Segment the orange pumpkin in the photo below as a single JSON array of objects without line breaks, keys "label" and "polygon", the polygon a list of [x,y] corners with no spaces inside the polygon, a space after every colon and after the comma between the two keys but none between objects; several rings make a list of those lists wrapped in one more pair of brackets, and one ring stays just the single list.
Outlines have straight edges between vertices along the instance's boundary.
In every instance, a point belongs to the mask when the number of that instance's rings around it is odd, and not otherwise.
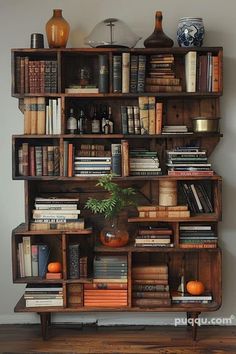
[{"label": "orange pumpkin", "polygon": [[56,273],[61,272],[62,268],[62,267],[60,262],[50,262],[48,265],[48,272],[52,273]]},{"label": "orange pumpkin", "polygon": [[200,281],[196,280],[192,280],[187,283],[186,288],[189,294],[194,295],[200,295],[204,292],[205,288],[204,284]]}]

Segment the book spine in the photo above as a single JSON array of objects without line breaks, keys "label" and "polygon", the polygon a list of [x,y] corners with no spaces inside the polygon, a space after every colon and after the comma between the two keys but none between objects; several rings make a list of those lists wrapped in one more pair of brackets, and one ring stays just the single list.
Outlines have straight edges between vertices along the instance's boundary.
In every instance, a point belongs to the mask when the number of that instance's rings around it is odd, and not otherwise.
[{"label": "book spine", "polygon": [[32,97],[30,98],[30,102],[31,110],[30,108],[31,118],[31,130],[30,134],[33,135],[37,134],[37,97]]},{"label": "book spine", "polygon": [[194,51],[189,51],[185,56],[185,68],[186,86],[186,92],[196,92],[196,69],[197,57],[197,53]]},{"label": "book spine", "polygon": [[130,53],[122,53],[122,93],[129,93],[130,79]]},{"label": "book spine", "polygon": [[132,53],[130,60],[130,91],[131,93],[135,93],[137,92],[138,74],[138,56],[133,54]]},{"label": "book spine", "polygon": [[148,97],[148,108],[149,122],[149,126],[148,131],[150,135],[154,135],[156,132],[156,120],[155,115],[156,117],[155,107],[156,109],[155,101],[155,97]]},{"label": "book spine", "polygon": [[99,72],[99,81],[98,83],[99,93],[108,93],[109,74],[108,67],[108,56],[105,54],[100,54],[98,58]]},{"label": "book spine", "polygon": [[143,93],[145,89],[145,83],[146,65],[146,56],[144,55],[138,55],[138,71],[137,88],[137,92],[139,93]]},{"label": "book spine", "polygon": [[37,134],[42,135],[44,135],[46,132],[46,124],[45,107],[45,97],[38,97],[37,100],[37,117],[36,122],[37,120],[37,126],[36,131],[37,129]]},{"label": "book spine", "polygon": [[125,106],[121,106],[120,111],[121,109],[121,119],[122,133],[124,134],[128,134],[128,120],[127,107]]},{"label": "book spine", "polygon": [[129,142],[127,140],[123,140],[121,141],[121,145],[122,163],[122,176],[125,177],[129,176]]},{"label": "book spine", "polygon": [[31,99],[29,97],[25,97],[24,100],[24,134],[29,135],[27,134],[31,134]]},{"label": "book spine", "polygon": [[144,307],[155,307],[166,306],[170,306],[171,304],[171,300],[169,299],[149,299],[142,298],[138,299],[133,299],[132,302],[133,306]]},{"label": "book spine", "polygon": [[133,134],[135,133],[134,128],[134,120],[133,107],[131,106],[127,106],[127,110],[128,122],[128,134]]},{"label": "book spine", "polygon": [[39,246],[38,244],[38,275],[43,278],[44,278],[47,270],[47,266],[49,258],[50,250],[48,245],[44,244],[40,244]]},{"label": "book spine", "polygon": [[31,254],[31,238],[28,236],[24,236],[23,239],[23,248],[24,266],[25,276],[32,276],[32,271]]},{"label": "book spine", "polygon": [[122,172],[121,165],[121,144],[111,144],[111,150],[112,156],[111,165],[112,173],[113,173],[118,176],[121,176]]},{"label": "book spine", "polygon": [[36,174],[36,163],[35,148],[34,146],[30,146],[29,149],[29,175],[31,176],[35,176]]},{"label": "book spine", "polygon": [[68,252],[69,260],[69,278],[72,279],[76,279],[80,278],[80,272],[79,274],[80,269],[79,265],[80,253],[80,244],[78,243],[74,244],[69,244],[69,254]]},{"label": "book spine", "polygon": [[114,55],[113,58],[113,69],[112,73],[113,85],[113,92],[116,93],[121,93],[122,89],[122,83],[121,66],[122,62],[121,57],[120,55]]},{"label": "book spine", "polygon": [[31,245],[31,255],[32,271],[32,276],[38,276],[38,245]]},{"label": "book spine", "polygon": [[149,110],[148,97],[143,97],[143,96],[138,98],[139,104],[140,119],[141,133],[142,135],[147,134],[148,134],[149,126]]}]

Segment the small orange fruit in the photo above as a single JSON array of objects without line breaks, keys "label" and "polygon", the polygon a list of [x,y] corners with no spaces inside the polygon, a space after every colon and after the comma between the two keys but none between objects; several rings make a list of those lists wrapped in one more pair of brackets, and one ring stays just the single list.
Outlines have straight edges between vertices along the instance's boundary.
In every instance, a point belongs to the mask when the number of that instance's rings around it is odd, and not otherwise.
[{"label": "small orange fruit", "polygon": [[187,283],[186,288],[189,294],[194,295],[200,295],[204,292],[205,288],[204,284],[200,281],[196,280],[192,280]]},{"label": "small orange fruit", "polygon": [[50,262],[48,265],[48,272],[52,273],[56,273],[61,272],[62,268],[62,267],[60,262]]}]

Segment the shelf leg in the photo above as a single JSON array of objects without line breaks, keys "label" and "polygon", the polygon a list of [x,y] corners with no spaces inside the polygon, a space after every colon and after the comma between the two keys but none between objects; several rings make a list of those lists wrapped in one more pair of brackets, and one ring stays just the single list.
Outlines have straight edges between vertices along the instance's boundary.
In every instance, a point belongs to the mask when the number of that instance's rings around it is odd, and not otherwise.
[{"label": "shelf leg", "polygon": [[41,327],[41,331],[43,339],[44,340],[48,339],[47,338],[47,335],[48,325],[50,321],[50,315],[52,314],[48,313],[39,313],[40,315]]},{"label": "shelf leg", "polygon": [[192,328],[192,338],[195,342],[196,341],[197,335],[197,330],[198,324],[197,326],[196,320],[200,314],[200,312],[187,312],[187,320],[192,319],[192,322],[188,321],[187,324],[189,327],[191,324]]}]

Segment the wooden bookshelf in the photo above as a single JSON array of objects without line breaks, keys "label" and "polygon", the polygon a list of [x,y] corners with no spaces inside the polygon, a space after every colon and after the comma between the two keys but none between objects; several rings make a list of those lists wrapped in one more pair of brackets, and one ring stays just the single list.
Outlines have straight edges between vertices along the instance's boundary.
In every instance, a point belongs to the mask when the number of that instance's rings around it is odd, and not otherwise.
[{"label": "wooden bookshelf", "polygon": [[[221,305],[221,251],[217,243],[215,248],[181,248],[181,225],[209,225],[218,237],[218,224],[222,216],[222,179],[217,173],[207,176],[168,176],[166,165],[166,151],[179,146],[193,145],[207,151],[208,158],[223,136],[221,132],[194,132],[192,128],[192,117],[203,116],[219,119],[220,115],[220,100],[223,91],[222,82],[222,71],[223,51],[222,47],[203,47],[199,48],[134,48],[130,49],[108,48],[12,49],[12,96],[18,99],[24,122],[23,134],[12,136],[12,179],[25,181],[25,222],[12,231],[12,270],[14,283],[47,285],[61,284],[63,296],[63,306],[47,306],[27,307],[24,296],[20,299],[15,308],[15,312],[34,312],[40,314],[43,338],[46,338],[51,313],[66,313],[98,311],[163,312],[185,312],[188,317],[197,318],[201,312],[216,311]],[[98,241],[98,235],[104,224],[102,217],[92,215],[84,206],[89,197],[101,197],[101,192],[96,184],[99,175],[87,174],[75,175],[74,170],[69,174],[67,149],[69,144],[73,150],[72,161],[74,167],[74,157],[79,155],[83,145],[98,146],[102,145],[108,159],[111,157],[111,144],[121,144],[122,139],[128,141],[129,151],[144,149],[157,152],[162,175],[143,174],[114,177],[114,181],[125,187],[134,187],[138,195],[139,205],[157,205],[159,200],[159,181],[176,181],[178,192],[178,203],[182,203],[184,197],[180,187],[180,182],[203,184],[208,191],[213,212],[207,213],[191,213],[189,218],[173,217],[139,217],[138,212],[131,211],[128,220],[128,228],[130,232],[130,240],[127,246],[116,248],[109,248],[101,245]],[[136,267],[156,266],[160,264],[168,264],[168,284],[171,291],[177,290],[182,272],[185,276],[185,282],[192,279],[200,279],[212,296],[212,301],[208,303],[170,304],[166,306],[134,306],[132,297],[133,283],[132,270]],[[181,86],[181,92],[145,92],[114,92],[113,81],[113,56],[121,56],[124,52],[134,56],[145,55],[147,64],[144,73],[145,79],[152,68],[150,61],[155,55],[171,55],[174,59],[174,74]],[[87,284],[93,284],[93,259],[94,255],[127,256],[127,306],[84,306],[83,295]],[[32,212],[36,198],[41,196],[79,198],[79,208],[86,223],[83,229],[70,229],[31,230]],[[155,102],[163,103],[162,125],[185,125],[189,133],[184,132],[149,134],[125,132],[122,120],[121,107],[139,107],[139,97],[153,97]],[[19,245],[28,236],[33,244],[49,243],[51,252],[49,261],[60,261],[62,265],[62,279],[51,280],[36,276],[21,276],[19,261]],[[185,55],[192,50],[197,52],[197,57],[210,55],[218,57],[218,90],[213,93],[211,80],[208,76],[209,87],[206,91],[186,92]],[[92,84],[98,88],[99,74],[98,59],[100,55],[107,55],[108,63],[108,89],[106,93],[65,93],[66,88],[79,84],[78,74],[80,68],[87,64],[91,74]],[[135,246],[135,236],[140,228],[149,226],[158,227],[164,223],[173,231],[171,237],[172,247],[159,247]],[[93,105],[111,107],[114,129],[113,133],[92,133],[91,126]],[[87,276],[75,279],[69,278],[69,247],[71,243],[80,243],[82,255],[87,257]],[[71,106],[75,110],[77,117],[80,109],[84,110],[88,120],[87,130],[80,134],[69,134],[67,130],[67,120]],[[37,109],[26,108],[27,99],[44,97],[45,107],[43,113],[45,128],[43,133],[32,128],[32,112],[37,115]],[[71,284],[81,288],[81,305],[69,305],[69,288]],[[54,155],[55,170],[45,165],[44,173],[40,172],[50,155],[43,155],[49,146],[51,150],[56,148],[58,156]],[[43,66],[41,75],[27,72],[29,63]],[[56,70],[51,78],[46,75],[43,69],[48,62],[52,62]],[[51,118],[46,118],[46,105],[57,113]],[[43,154],[37,161],[33,159],[35,146]],[[22,149],[25,153],[23,163],[28,163],[27,169],[22,174]],[[47,119],[52,119],[56,129],[51,128]],[[196,338],[196,324],[193,329],[193,338]],[[30,128],[26,134],[26,118]]]}]

